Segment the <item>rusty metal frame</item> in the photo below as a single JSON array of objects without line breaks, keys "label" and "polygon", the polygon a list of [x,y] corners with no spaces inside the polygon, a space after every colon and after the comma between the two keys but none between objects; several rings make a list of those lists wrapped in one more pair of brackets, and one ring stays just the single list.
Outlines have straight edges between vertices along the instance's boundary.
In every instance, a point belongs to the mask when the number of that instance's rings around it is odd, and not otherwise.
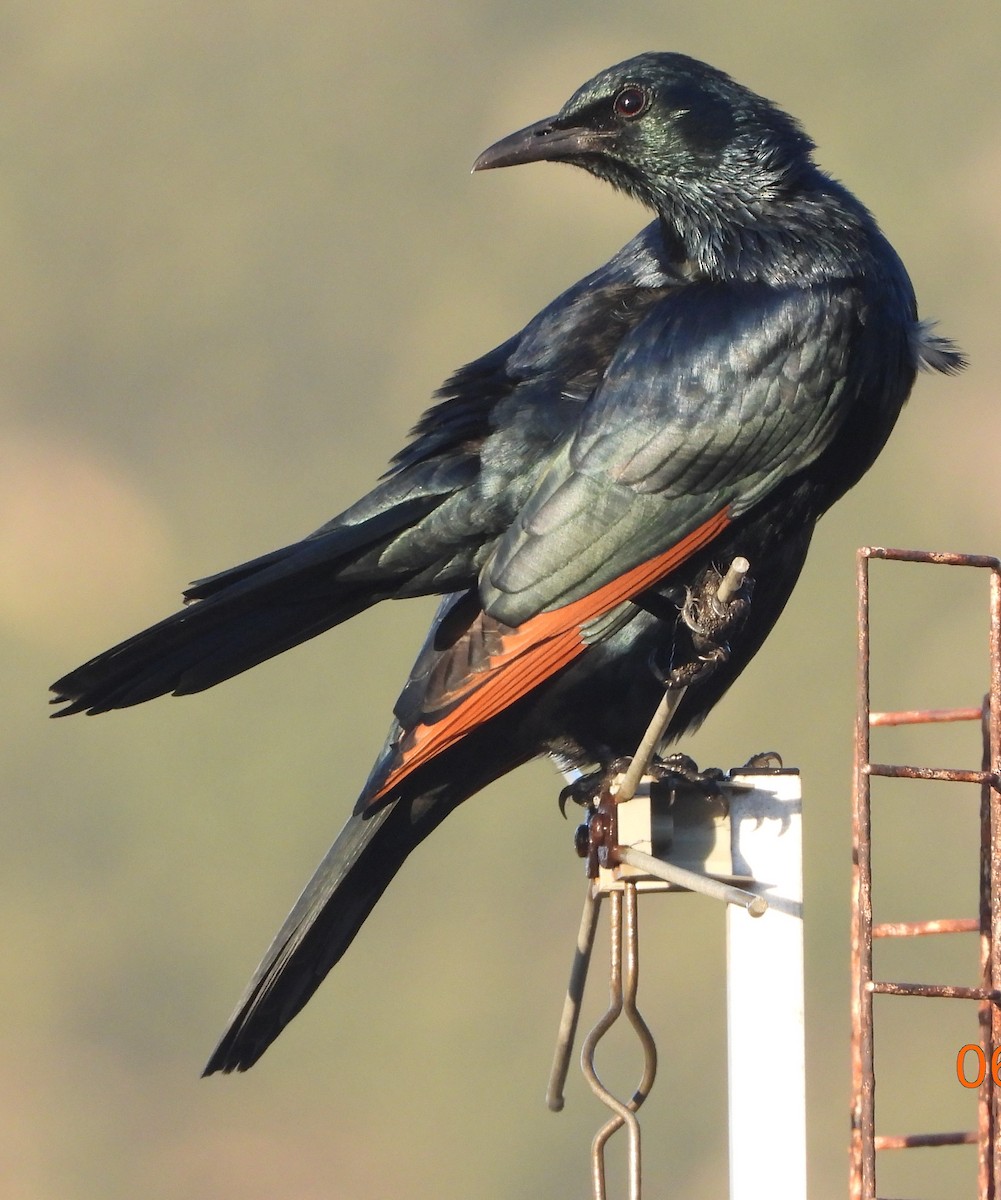
[{"label": "rusty metal frame", "polygon": [[[878,1150],[969,1144],[978,1145],[978,1200],[1001,1200],[1001,1147],[997,1133],[999,1098],[991,1069],[986,1070],[978,1098],[978,1129],[966,1132],[876,1136],[875,1102],[873,994],[978,1000],[981,1044],[988,1065],[1001,1042],[1001,711],[1001,561],[992,557],[864,547],[857,554],[858,642],[853,813],[852,966],[852,1084],[850,1200],[876,1200],[876,1154]],[[869,559],[976,568],[990,572],[989,690],[981,708],[874,713],[870,708]],[[872,906],[871,833],[871,780],[873,776],[980,784],[980,901],[978,918],[970,919],[873,924]],[[980,932],[980,988],[879,981],[873,979],[872,938],[925,936],[958,932]],[[980,771],[881,764],[870,761],[870,729],[878,726],[978,720],[983,722],[983,757]]]}]

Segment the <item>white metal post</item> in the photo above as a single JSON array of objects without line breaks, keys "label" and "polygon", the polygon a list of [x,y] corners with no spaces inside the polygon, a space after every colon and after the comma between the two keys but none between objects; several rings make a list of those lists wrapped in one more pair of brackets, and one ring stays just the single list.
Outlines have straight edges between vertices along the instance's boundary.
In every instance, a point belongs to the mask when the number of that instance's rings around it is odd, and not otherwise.
[{"label": "white metal post", "polygon": [[800,776],[794,772],[759,774],[733,775],[732,782],[746,784],[755,790],[730,794],[734,871],[754,877],[755,882],[742,885],[768,899],[768,912],[755,919],[738,906],[727,906],[727,971],[730,1200],[806,1200],[805,1050],[804,1021],[801,800]]}]

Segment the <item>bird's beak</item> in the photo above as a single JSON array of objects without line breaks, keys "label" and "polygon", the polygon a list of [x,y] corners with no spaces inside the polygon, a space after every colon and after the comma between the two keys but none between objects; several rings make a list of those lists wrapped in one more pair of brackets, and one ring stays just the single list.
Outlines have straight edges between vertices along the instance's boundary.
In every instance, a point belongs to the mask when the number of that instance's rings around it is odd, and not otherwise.
[{"label": "bird's beak", "polygon": [[592,129],[560,126],[558,117],[550,117],[527,127],[500,140],[484,151],[475,161],[472,170],[477,171],[545,160],[554,161],[573,159],[583,154],[599,152],[606,136]]}]

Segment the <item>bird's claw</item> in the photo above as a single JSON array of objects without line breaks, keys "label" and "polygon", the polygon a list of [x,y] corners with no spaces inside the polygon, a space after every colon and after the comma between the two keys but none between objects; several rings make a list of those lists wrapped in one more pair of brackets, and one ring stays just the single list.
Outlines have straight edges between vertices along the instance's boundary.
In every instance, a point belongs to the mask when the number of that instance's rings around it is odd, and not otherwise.
[{"label": "bird's claw", "polygon": [[630,759],[620,758],[610,763],[608,767],[601,767],[580,776],[564,787],[561,791],[558,800],[561,815],[566,819],[566,806],[571,802],[591,812],[596,808],[602,792],[616,775],[623,773],[628,766]]},{"label": "bird's claw", "polygon": [[714,568],[708,568],[701,576],[695,588],[686,589],[685,599],[680,609],[681,620],[691,633],[693,645],[700,654],[710,653],[725,643],[725,639],[734,629],[746,613],[750,603],[746,585],[727,601],[721,600],[718,593],[723,580],[721,573]]},{"label": "bird's claw", "polygon": [[723,784],[727,777],[725,772],[717,767],[709,767],[701,771],[696,762],[690,756],[677,752],[662,758],[655,758],[650,764],[649,773],[662,785],[690,788],[700,791],[707,797],[714,797],[720,794]]},{"label": "bird's claw", "polygon": [[673,668],[661,677],[665,689],[669,691],[683,689],[705,678],[729,658],[729,648],[724,645],[715,645],[694,659]]},{"label": "bird's claw", "polygon": [[750,580],[746,580],[739,591],[727,600],[721,600],[718,595],[723,577],[715,567],[709,567],[702,574],[694,587],[685,589],[684,596],[679,605],[679,622],[689,633],[690,649],[687,660],[666,670],[653,659],[651,666],[668,691],[683,689],[703,680],[731,657],[728,639],[746,615],[750,605]]},{"label": "bird's claw", "polygon": [[765,751],[752,755],[743,765],[742,769],[773,770],[781,770],[783,766],[783,761],[779,753],[774,751]]},{"label": "bird's claw", "polygon": [[594,772],[581,776],[564,787],[559,794],[558,803],[561,815],[565,820],[567,816],[566,810],[568,803],[573,803],[583,808],[590,808],[601,782],[604,773]]}]

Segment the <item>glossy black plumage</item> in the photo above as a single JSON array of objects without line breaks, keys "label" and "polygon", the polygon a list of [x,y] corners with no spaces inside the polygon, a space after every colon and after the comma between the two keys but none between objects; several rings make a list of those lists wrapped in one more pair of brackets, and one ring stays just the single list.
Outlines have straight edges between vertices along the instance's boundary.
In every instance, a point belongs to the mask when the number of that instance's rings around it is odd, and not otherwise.
[{"label": "glossy black plumage", "polygon": [[452,376],[381,483],[351,508],[304,540],[192,586],[189,607],[72,672],[53,685],[63,712],[96,712],[209,687],[388,598],[440,592],[446,597],[400,698],[389,738],[350,819],[267,953],[206,1071],[251,1066],[336,962],[409,852],[461,801],[521,762],[544,752],[574,766],[603,765],[632,751],[661,694],[648,660],[686,654],[686,633],[676,618],[678,596],[706,569],[745,556],[757,581],[749,617],[732,642],[730,660],[686,694],[670,726],[669,739],[699,723],[762,644],[796,583],[818,517],[871,467],[892,428],[920,366],[958,370],[959,354],[920,323],[908,275],[862,204],[813,165],[812,144],[792,118],[714,69],[680,55],[648,54],[611,68],[584,85],[555,116],[496,143],[475,164],[481,169],[544,159],[569,161],[622,188],[655,211],[655,220],[606,264],[558,297],[513,338]]}]

